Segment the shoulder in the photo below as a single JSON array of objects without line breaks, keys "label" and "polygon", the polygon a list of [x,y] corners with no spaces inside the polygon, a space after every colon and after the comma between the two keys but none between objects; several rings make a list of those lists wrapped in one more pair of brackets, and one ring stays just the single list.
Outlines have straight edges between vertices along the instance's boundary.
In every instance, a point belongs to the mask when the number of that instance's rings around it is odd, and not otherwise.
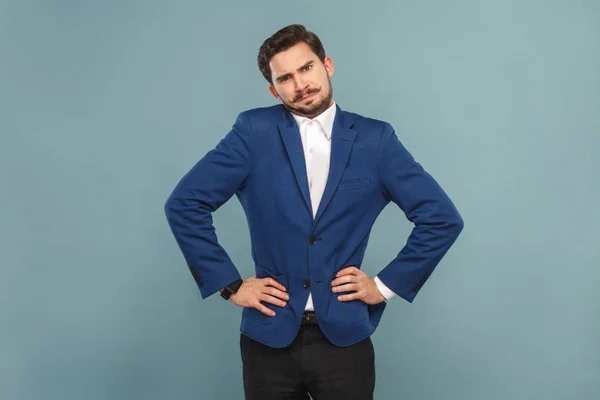
[{"label": "shoulder", "polygon": [[238,118],[243,118],[249,121],[250,124],[254,126],[270,122],[276,122],[281,119],[284,108],[282,104],[277,104],[272,106],[262,107],[247,109],[243,111],[239,114]]},{"label": "shoulder", "polygon": [[349,120],[353,122],[353,128],[361,132],[371,132],[371,134],[380,135],[389,134],[393,129],[392,125],[389,122],[379,119],[362,115],[357,113],[347,111],[343,111],[345,119]]}]

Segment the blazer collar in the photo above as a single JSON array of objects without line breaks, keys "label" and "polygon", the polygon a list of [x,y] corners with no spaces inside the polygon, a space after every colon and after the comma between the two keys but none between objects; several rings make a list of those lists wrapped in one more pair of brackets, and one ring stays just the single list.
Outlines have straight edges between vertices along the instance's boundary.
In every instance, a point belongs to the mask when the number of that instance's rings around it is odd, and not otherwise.
[{"label": "blazer collar", "polygon": [[323,130],[328,140],[330,140],[333,128],[334,119],[337,113],[337,105],[334,101],[333,104],[326,110],[317,116],[312,119],[304,116],[300,116],[293,113],[290,113],[295,120],[299,128],[303,123],[307,123],[313,120],[316,120]]},{"label": "blazer collar", "polygon": [[[336,110],[331,135],[331,153],[329,173],[325,189],[316,214],[313,223],[317,222],[329,203],[345,169],[357,132],[353,127],[355,122],[353,114],[344,112],[336,102]],[[312,217],[312,208],[307,178],[307,172],[299,128],[292,114],[282,105],[282,115],[278,125],[279,131],[295,175],[296,180],[305,202],[308,211]]]}]

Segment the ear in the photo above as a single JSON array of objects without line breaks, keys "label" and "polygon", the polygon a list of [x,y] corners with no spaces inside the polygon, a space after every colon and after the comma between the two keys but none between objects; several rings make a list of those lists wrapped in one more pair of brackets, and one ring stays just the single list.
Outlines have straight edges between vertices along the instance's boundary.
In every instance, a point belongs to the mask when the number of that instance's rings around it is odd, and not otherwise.
[{"label": "ear", "polygon": [[333,76],[335,68],[334,67],[333,61],[330,57],[326,57],[323,62],[329,77]]},{"label": "ear", "polygon": [[278,100],[280,100],[280,96],[277,93],[273,85],[270,85],[269,88],[269,90],[274,97]]}]

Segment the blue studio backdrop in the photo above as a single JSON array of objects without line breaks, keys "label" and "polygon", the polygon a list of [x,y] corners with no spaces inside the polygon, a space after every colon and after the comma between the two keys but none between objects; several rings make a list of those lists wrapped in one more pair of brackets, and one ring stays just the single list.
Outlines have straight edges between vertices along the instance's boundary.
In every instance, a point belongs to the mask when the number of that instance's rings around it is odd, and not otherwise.
[{"label": "blue studio backdrop", "polygon": [[[243,395],[239,349],[240,309],[216,296],[203,300],[164,218],[163,203],[181,176],[228,132],[240,110],[275,104],[255,63],[261,42],[286,24],[301,23],[318,34],[335,64],[334,98],[343,109],[390,122],[405,145],[451,196],[465,221],[465,229],[412,304],[393,298],[373,339],[376,351],[376,399],[447,400],[592,400],[600,398],[600,99],[600,2],[520,0],[332,1],[80,1],[4,0],[0,6],[0,399],[14,400],[242,399]],[[375,224],[362,268],[374,277],[402,248],[412,227],[397,207],[390,203]],[[219,239],[244,277],[251,275],[249,236],[242,208],[234,197],[213,216]]]}]

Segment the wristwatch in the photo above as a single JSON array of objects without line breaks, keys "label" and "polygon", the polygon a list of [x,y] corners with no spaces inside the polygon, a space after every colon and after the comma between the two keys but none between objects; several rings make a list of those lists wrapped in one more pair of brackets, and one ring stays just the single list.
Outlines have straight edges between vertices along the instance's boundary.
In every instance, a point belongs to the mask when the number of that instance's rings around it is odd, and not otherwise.
[{"label": "wristwatch", "polygon": [[244,281],[242,279],[238,279],[232,283],[225,287],[224,287],[222,292],[221,293],[221,298],[222,296],[225,300],[229,300],[230,296],[237,292]]}]

